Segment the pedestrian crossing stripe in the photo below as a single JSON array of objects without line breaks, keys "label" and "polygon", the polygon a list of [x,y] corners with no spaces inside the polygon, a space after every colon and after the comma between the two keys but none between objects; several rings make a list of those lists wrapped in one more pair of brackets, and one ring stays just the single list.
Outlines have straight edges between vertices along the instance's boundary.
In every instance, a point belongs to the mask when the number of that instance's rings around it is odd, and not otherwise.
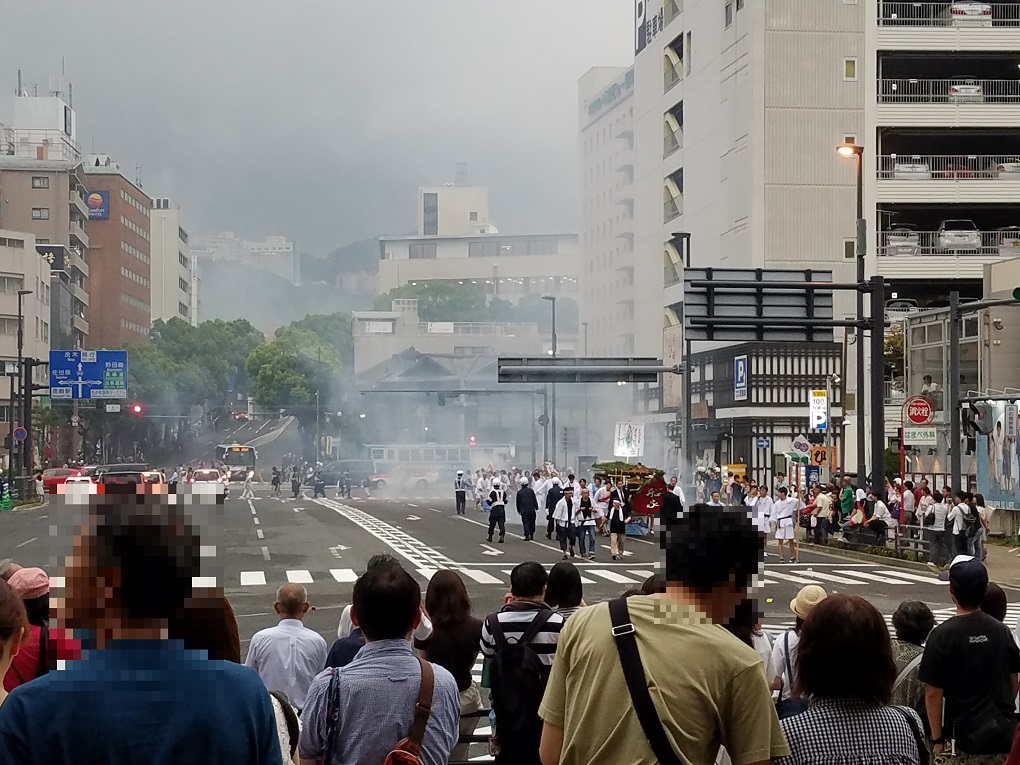
[{"label": "pedestrian crossing stripe", "polygon": [[[787,630],[794,628],[795,624],[794,620],[781,617],[772,618],[766,617],[761,627],[774,637]],[[1007,611],[1004,623],[1012,629],[1020,617],[1020,603],[1012,603],[1007,605]],[[932,609],[936,624],[941,624],[954,616],[956,612],[955,608],[950,607],[939,609]],[[895,634],[891,614],[883,614],[883,618],[891,634]]]}]

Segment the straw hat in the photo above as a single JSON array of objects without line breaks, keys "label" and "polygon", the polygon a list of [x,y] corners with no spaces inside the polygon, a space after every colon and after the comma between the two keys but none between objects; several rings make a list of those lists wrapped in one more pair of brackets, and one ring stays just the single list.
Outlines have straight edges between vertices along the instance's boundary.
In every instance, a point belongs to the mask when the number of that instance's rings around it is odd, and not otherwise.
[{"label": "straw hat", "polygon": [[816,585],[807,585],[800,590],[797,595],[790,603],[790,608],[795,615],[801,618],[806,618],[813,609],[828,596],[823,587]]}]

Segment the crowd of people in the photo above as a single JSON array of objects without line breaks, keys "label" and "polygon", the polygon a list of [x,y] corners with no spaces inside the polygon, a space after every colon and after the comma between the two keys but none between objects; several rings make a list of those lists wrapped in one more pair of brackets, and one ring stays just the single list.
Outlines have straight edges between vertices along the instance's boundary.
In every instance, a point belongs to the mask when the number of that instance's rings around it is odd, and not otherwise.
[{"label": "crowd of people", "polygon": [[[303,623],[312,606],[300,583],[280,586],[274,604],[279,623],[254,634],[243,662],[237,620],[222,590],[194,588],[201,542],[188,515],[164,496],[98,497],[76,537],[65,573],[65,599],[51,602],[45,571],[0,562],[0,762],[54,765],[83,762],[325,763],[338,764],[418,761],[432,765],[467,761],[471,730],[488,714],[490,752],[504,765],[618,763],[754,764],[971,762],[1020,764],[1016,704],[1020,683],[1020,648],[1005,624],[1006,600],[978,556],[961,554],[943,573],[957,613],[939,626],[923,602],[903,602],[893,616],[894,640],[877,608],[864,599],[806,585],[789,604],[795,627],[775,637],[765,632],[751,590],[766,544],[753,513],[699,504],[683,509],[671,493],[659,525],[665,568],[637,589],[605,603],[586,604],[579,570],[567,559],[548,571],[536,560],[515,565],[503,606],[491,614],[475,613],[464,580],[452,569],[435,573],[423,595],[415,578],[391,555],[375,555],[354,585],[351,603],[342,611],[333,645]],[[479,684],[472,675],[479,655],[484,663]]]}]

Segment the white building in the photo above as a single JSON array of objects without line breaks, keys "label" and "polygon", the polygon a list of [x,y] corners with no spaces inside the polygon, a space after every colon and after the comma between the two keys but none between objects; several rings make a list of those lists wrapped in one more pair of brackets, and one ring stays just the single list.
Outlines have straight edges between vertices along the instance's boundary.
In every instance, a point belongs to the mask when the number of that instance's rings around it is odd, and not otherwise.
[{"label": "white building", "polygon": [[297,283],[299,270],[294,243],[281,236],[269,236],[262,242],[242,240],[232,232],[225,232],[216,236],[194,241],[191,248],[193,255],[199,258],[217,259],[235,262],[243,266],[258,269],[272,273],[292,283]]},{"label": "white building", "polygon": [[188,323],[192,323],[192,271],[193,267],[188,234],[183,225],[180,208],[166,198],[152,199],[152,209],[150,213],[150,243],[151,319],[167,321],[173,318],[178,318]]},{"label": "white building", "polygon": [[635,75],[633,67],[594,67],[579,80],[579,113],[582,205],[580,302],[582,322],[587,322],[589,339],[588,353],[592,356],[659,356],[661,348],[659,335],[646,329],[660,324],[661,284],[654,260],[635,258],[634,241],[634,117],[633,96]]},{"label": "white building", "polygon": [[489,221],[487,188],[444,186],[419,189],[417,213],[419,229],[416,235],[379,237],[380,253],[378,291],[383,294],[396,287],[419,282],[439,282],[477,286],[489,296],[516,303],[526,294],[556,295],[577,299],[580,258],[577,233],[499,234]]}]

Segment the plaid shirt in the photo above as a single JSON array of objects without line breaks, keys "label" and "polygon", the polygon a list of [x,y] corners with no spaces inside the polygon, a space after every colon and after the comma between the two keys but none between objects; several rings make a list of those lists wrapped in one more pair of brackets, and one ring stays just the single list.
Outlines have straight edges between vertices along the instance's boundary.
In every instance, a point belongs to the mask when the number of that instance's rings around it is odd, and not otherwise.
[{"label": "plaid shirt", "polygon": [[915,711],[909,709],[870,705],[854,699],[814,699],[807,712],[779,721],[791,752],[789,756],[773,760],[774,765],[917,765],[920,760],[914,731],[902,712],[909,715],[917,727],[918,735],[924,736],[920,720]]}]

